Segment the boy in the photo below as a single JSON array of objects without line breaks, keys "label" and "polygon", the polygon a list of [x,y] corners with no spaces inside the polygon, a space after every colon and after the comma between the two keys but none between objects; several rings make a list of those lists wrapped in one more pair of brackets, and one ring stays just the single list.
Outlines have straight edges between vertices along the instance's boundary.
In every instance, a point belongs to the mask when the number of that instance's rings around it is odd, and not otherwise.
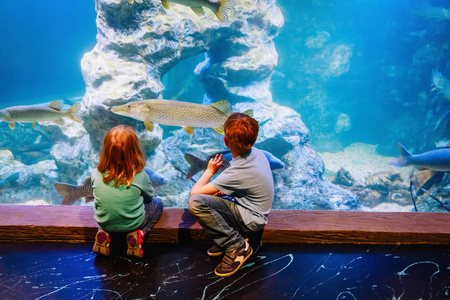
[{"label": "boy", "polygon": [[254,251],[242,235],[248,235],[252,233],[261,232],[267,222],[267,216],[270,211],[274,196],[274,187],[272,175],[268,160],[260,150],[252,147],[258,136],[259,126],[256,120],[251,117],[241,113],[232,113],[225,122],[224,127],[225,135],[224,140],[226,147],[230,149],[233,156],[230,167],[226,169],[215,179],[209,183],[210,180],[223,164],[222,155],[214,157],[209,161],[207,169],[191,190],[188,205],[190,212],[194,215],[198,222],[210,236],[217,245],[210,248],[207,253],[211,256],[220,256],[225,252],[222,262],[215,268],[215,274],[222,277],[230,276],[237,272]]}]

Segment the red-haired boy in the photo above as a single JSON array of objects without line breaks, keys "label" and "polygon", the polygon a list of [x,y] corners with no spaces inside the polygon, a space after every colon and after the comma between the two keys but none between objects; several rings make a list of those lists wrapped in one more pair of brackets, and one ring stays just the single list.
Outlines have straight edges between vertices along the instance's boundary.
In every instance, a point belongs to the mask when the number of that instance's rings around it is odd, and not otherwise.
[{"label": "red-haired boy", "polygon": [[236,273],[239,269],[252,254],[253,250],[249,243],[243,237],[262,231],[267,221],[267,216],[270,211],[274,196],[274,185],[271,171],[268,160],[261,151],[253,147],[258,135],[259,127],[258,122],[250,116],[240,113],[232,113],[225,122],[224,127],[225,135],[224,140],[226,147],[230,149],[233,157],[228,168],[210,182],[210,180],[222,166],[223,162],[222,155],[211,159],[205,172],[192,188],[188,202],[189,210],[216,244],[207,251],[209,256],[219,256],[225,253],[222,261],[214,270],[216,275],[223,277],[230,276]]}]

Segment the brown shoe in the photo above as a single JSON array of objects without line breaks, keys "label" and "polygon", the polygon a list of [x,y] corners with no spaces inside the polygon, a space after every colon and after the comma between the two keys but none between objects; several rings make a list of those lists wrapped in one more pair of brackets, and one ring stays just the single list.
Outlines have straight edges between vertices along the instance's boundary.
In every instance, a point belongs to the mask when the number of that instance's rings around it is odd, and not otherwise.
[{"label": "brown shoe", "polygon": [[103,255],[108,256],[110,255],[110,251],[109,247],[111,242],[110,237],[108,233],[100,229],[97,233],[95,237],[95,243],[92,251],[95,253]]},{"label": "brown shoe", "polygon": [[207,254],[211,257],[215,257],[223,255],[223,253],[217,245],[215,245],[211,247],[207,250]]},{"label": "brown shoe", "polygon": [[245,244],[240,248],[230,252],[226,252],[221,263],[216,267],[214,271],[217,276],[223,277],[227,277],[232,275],[237,272],[240,268],[245,262],[252,254],[253,250],[247,241],[245,241]]},{"label": "brown shoe", "polygon": [[142,230],[137,230],[128,234],[126,238],[128,247],[127,251],[127,255],[134,256],[140,258],[144,257],[143,256],[143,251],[142,247],[144,238],[144,236],[141,231]]}]

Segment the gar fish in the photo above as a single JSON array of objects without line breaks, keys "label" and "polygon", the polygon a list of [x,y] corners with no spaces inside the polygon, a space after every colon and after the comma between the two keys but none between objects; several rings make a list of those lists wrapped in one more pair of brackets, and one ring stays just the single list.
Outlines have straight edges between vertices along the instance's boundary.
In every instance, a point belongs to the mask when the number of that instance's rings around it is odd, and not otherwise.
[{"label": "gar fish", "polygon": [[38,122],[52,121],[58,124],[62,124],[62,118],[69,118],[77,122],[82,122],[78,115],[77,115],[80,108],[80,103],[75,103],[72,107],[65,111],[61,111],[64,102],[60,100],[54,100],[47,106],[32,105],[26,106],[16,106],[7,108],[0,110],[0,121],[8,122],[10,128],[15,129],[15,122],[28,123],[32,123],[34,129],[37,121]]},{"label": "gar fish", "polygon": [[[223,125],[230,111],[230,105],[227,101],[223,100],[210,105],[206,105],[180,101],[151,99],[149,100],[133,101],[126,104],[112,107],[111,111],[117,114],[133,118],[137,120],[143,121],[145,126],[150,131],[154,130],[152,122],[165,125],[180,126],[191,136],[194,132],[194,127],[203,127],[212,128],[219,133],[224,134]],[[243,113],[251,115],[253,111],[249,110]]]},{"label": "gar fish", "polygon": [[[54,186],[58,193],[66,197],[61,204],[64,205],[72,205],[76,201],[81,198],[86,198],[86,202],[90,202],[94,200],[92,184],[90,176],[84,180],[83,185],[73,185],[61,183],[55,183]],[[148,168],[144,168],[144,170],[148,175],[154,189],[165,184],[168,182],[167,178],[161,175],[153,170]]]},{"label": "gar fish", "polygon": [[[209,160],[217,155],[222,154],[224,160],[223,167],[228,168],[233,157],[230,150],[221,152],[215,153],[211,155],[206,159],[202,159],[188,153],[185,153],[185,158],[190,165],[190,168],[186,176],[186,179],[189,179],[202,170],[206,170]],[[269,162],[271,170],[274,170],[284,168],[285,164],[268,151],[261,150],[267,158]]]},{"label": "gar fish", "polygon": [[171,2],[179,4],[190,7],[198,16],[203,16],[205,13],[202,7],[206,7],[212,11],[221,22],[225,22],[227,18],[227,12],[231,7],[233,3],[229,0],[161,0],[162,4],[165,9],[169,9],[169,2]]},{"label": "gar fish", "polygon": [[16,182],[20,175],[20,171],[9,176],[5,179],[1,181],[0,182],[0,189],[3,189],[11,187]]},{"label": "gar fish", "polygon": [[446,172],[450,171],[450,147],[437,148],[433,150],[420,154],[414,155],[409,152],[401,143],[398,143],[398,147],[400,152],[400,156],[389,163],[396,167],[401,167],[410,165],[414,165],[419,167],[419,168],[432,170]]}]

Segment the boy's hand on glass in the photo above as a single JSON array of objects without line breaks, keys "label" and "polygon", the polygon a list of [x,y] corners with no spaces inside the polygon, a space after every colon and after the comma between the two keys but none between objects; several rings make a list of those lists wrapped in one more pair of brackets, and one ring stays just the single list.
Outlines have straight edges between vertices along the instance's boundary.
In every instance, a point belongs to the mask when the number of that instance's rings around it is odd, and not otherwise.
[{"label": "boy's hand on glass", "polygon": [[225,160],[224,161],[223,156],[221,153],[220,155],[216,155],[215,157],[210,159],[208,163],[207,170],[211,171],[214,174],[218,171],[220,167],[222,167]]}]

